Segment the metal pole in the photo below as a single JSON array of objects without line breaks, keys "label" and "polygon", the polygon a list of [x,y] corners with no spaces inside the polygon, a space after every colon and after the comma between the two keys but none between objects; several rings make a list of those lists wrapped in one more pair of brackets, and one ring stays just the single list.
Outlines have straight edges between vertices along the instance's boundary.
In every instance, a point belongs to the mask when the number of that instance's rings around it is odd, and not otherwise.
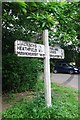
[{"label": "metal pole", "polygon": [[44,30],[43,33],[43,38],[44,42],[45,52],[44,65],[44,80],[45,94],[45,98],[47,106],[50,107],[51,105],[51,88],[50,75],[50,60],[49,49],[48,36],[48,30]]}]

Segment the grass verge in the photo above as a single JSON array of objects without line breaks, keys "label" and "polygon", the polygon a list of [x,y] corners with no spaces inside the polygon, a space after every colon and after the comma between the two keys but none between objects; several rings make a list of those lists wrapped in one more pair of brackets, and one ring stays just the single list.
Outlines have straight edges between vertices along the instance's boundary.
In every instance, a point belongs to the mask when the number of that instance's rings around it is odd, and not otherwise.
[{"label": "grass verge", "polygon": [[52,83],[51,87],[52,89],[51,88],[52,94],[52,107],[48,108],[47,107],[45,103],[44,94],[44,88],[43,81],[41,81],[39,80],[37,84],[36,91],[34,94],[34,97],[30,100],[26,98],[28,97],[24,97],[21,99],[11,107],[5,111],[3,111],[3,119],[8,118],[12,119],[17,118],[17,119],[22,118],[26,120],[32,119],[37,120],[56,120],[54,119],[59,120],[64,120],[64,119],[68,120],[73,119],[71,120],[76,120],[80,119],[78,117],[78,91],[71,88],[69,88],[55,84],[56,83]]}]

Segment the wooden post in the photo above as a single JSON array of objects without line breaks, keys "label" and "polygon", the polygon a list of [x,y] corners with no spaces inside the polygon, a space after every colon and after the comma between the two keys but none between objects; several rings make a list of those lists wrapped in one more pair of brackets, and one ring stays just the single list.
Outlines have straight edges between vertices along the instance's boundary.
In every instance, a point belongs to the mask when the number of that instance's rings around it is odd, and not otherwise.
[{"label": "wooden post", "polygon": [[50,107],[51,105],[51,88],[50,75],[50,60],[49,49],[48,36],[48,30],[44,30],[43,33],[43,38],[45,50],[45,54],[44,63],[44,80],[45,94],[45,98],[47,106]]}]

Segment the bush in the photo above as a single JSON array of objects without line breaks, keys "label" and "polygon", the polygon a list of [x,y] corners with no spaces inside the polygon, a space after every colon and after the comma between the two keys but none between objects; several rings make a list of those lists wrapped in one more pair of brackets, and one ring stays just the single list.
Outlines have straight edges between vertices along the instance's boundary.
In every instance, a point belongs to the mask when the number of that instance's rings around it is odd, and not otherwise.
[{"label": "bush", "polygon": [[38,74],[41,69],[41,64],[39,59],[35,58],[27,58],[17,57],[17,56],[13,54],[10,54],[3,56],[3,65],[2,63],[3,68],[2,72],[3,84],[2,83],[3,87],[3,91],[14,91],[19,92],[27,90],[34,89],[35,87],[36,81],[37,83]]}]

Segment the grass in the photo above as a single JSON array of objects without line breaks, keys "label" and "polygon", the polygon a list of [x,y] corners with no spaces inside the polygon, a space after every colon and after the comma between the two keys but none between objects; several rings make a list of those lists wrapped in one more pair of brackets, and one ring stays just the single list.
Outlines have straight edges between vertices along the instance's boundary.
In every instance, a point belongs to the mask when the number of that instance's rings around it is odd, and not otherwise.
[{"label": "grass", "polygon": [[24,118],[26,120],[32,119],[37,120],[35,119],[40,120],[45,120],[43,119],[50,120],[55,120],[53,119],[60,120],[58,119],[62,120],[66,119],[67,120],[67,119],[78,120],[78,91],[71,88],[63,87],[65,86],[58,85],[54,83],[51,84],[52,100],[52,107],[48,108],[47,107],[45,103],[44,94],[44,88],[43,81],[41,81],[39,80],[36,86],[36,90],[32,99],[27,99],[27,97],[24,97],[20,99],[17,103],[13,104],[14,105],[5,111],[3,111],[3,119],[6,118],[10,118],[11,120],[15,118]]}]

